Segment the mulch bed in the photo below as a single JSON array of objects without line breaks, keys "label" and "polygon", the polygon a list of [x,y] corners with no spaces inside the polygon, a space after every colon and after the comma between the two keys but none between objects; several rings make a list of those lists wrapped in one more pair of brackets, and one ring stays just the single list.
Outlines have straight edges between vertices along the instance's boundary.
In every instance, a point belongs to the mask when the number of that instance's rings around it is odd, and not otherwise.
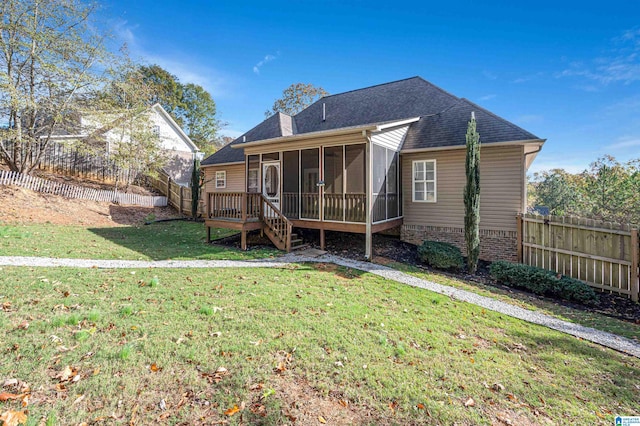
[{"label": "mulch bed", "polygon": [[[400,241],[398,237],[379,234],[373,234],[373,260],[378,263],[398,262],[415,266],[426,271],[445,275],[469,282],[476,282],[484,285],[496,287],[506,291],[521,299],[542,298],[549,302],[563,306],[604,315],[640,325],[640,304],[633,302],[629,298],[603,292],[598,293],[599,297],[599,302],[597,306],[587,306],[573,303],[562,300],[538,296],[531,293],[498,284],[489,274],[489,262],[480,262],[477,273],[473,275],[462,272],[452,272],[437,270],[421,263],[417,255],[416,246]],[[325,250],[336,255],[356,260],[365,260],[365,236],[361,234],[355,234],[326,231],[325,238],[326,246]],[[319,231],[303,229],[296,229],[306,243],[315,248],[319,248]],[[248,241],[249,249],[270,245],[269,239],[262,237],[257,232],[248,234]],[[240,247],[240,236],[236,235],[218,241],[218,243]]]}]

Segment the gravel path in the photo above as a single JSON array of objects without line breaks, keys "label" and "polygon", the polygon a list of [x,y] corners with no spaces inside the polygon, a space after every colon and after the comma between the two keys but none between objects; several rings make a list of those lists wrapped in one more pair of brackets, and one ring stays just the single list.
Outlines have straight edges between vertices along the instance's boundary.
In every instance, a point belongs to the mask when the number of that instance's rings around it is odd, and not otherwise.
[{"label": "gravel path", "polygon": [[466,291],[424,280],[390,268],[372,263],[352,260],[329,254],[310,256],[291,253],[275,259],[240,261],[216,260],[196,260],[184,261],[176,260],[154,261],[109,260],[65,259],[26,257],[0,256],[0,265],[9,266],[56,267],[106,268],[237,268],[266,267],[279,268],[286,267],[292,263],[305,262],[327,262],[368,272],[404,284],[425,289],[516,318],[553,329],[640,358],[640,344],[626,338],[591,328],[568,322],[540,313],[524,309],[507,303]]}]

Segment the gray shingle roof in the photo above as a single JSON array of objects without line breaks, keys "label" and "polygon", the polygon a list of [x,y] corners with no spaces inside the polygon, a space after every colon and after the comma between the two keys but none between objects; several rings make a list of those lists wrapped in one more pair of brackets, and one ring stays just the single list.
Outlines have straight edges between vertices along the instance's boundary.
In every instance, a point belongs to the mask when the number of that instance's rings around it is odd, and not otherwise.
[{"label": "gray shingle roof", "polygon": [[[232,145],[245,142],[249,142],[279,137],[283,135],[281,122],[287,123],[291,121],[287,119],[287,114],[278,113],[271,116],[244,134],[202,161],[201,165],[208,165],[229,163],[238,162],[244,162],[244,149],[232,149]],[[287,131],[285,127],[285,135]]]},{"label": "gray shingle roof", "polygon": [[464,145],[468,121],[471,117],[471,112],[475,113],[477,124],[477,130],[480,136],[481,143],[508,142],[530,140],[538,140],[538,137],[508,121],[465,99],[460,99],[449,108],[437,114],[423,117],[417,122],[411,125],[405,139],[402,149],[405,150]]},{"label": "gray shingle roof", "polygon": [[[202,162],[203,165],[242,162],[244,158],[243,149],[233,149],[230,145],[279,137],[294,134],[301,134],[394,121],[410,118],[421,117],[419,121],[411,125],[402,149],[415,149],[461,145],[465,143],[466,126],[473,110],[476,114],[478,131],[483,143],[540,139],[534,135],[482,108],[465,99],[459,98],[417,76],[406,79],[324,97],[292,117],[279,113],[270,117]],[[323,122],[323,106],[326,114]]]}]

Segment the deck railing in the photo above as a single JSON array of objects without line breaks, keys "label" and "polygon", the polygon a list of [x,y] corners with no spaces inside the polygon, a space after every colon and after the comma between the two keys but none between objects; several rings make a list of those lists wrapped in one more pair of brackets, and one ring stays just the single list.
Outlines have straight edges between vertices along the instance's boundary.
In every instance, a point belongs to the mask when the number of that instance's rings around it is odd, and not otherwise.
[{"label": "deck railing", "polygon": [[208,218],[227,219],[245,221],[260,218],[261,194],[257,193],[233,192],[228,192],[224,193],[209,193],[207,212]]},{"label": "deck railing", "polygon": [[272,203],[261,195],[262,203],[262,213],[263,221],[272,234],[270,236],[275,245],[280,249],[289,252],[291,249],[291,244],[292,224],[282,212]]}]

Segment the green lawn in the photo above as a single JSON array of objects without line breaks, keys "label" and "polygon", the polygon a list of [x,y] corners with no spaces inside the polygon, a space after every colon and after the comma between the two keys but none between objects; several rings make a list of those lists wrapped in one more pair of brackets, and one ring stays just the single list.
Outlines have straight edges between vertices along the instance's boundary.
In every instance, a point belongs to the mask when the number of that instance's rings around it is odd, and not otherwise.
[{"label": "green lawn", "polygon": [[621,320],[604,315],[562,305],[532,294],[505,289],[476,282],[472,283],[453,278],[442,274],[427,272],[412,265],[396,263],[386,265],[426,280],[432,281],[440,284],[458,288],[496,299],[519,306],[526,309],[537,311],[565,320],[626,337],[640,343],[640,324],[635,324],[631,322]]},{"label": "green lawn", "polygon": [[[53,424],[129,423],[210,424],[224,419],[233,424],[283,424],[296,417],[299,424],[337,424],[348,415],[365,424],[489,424],[509,420],[514,424],[613,424],[614,415],[640,415],[640,361],[563,334],[423,290],[388,281],[374,275],[321,264],[279,269],[114,270],[58,268],[2,268],[0,282],[0,352],[0,382],[11,377],[26,382],[31,390],[27,424],[38,425],[43,418]],[[0,411],[20,408],[20,401],[0,402]],[[223,413],[236,405],[242,409],[231,417]],[[304,410],[320,410],[305,418]]]},{"label": "green lawn", "polygon": [[[40,224],[0,226],[0,255],[35,256],[63,258],[114,259],[143,260],[188,259],[220,259],[237,260],[269,257],[280,253],[275,249],[255,249],[245,252],[226,247],[205,244],[206,232],[203,224],[186,221],[174,221],[153,223],[148,225],[93,228],[78,226],[44,225]],[[212,240],[234,234],[235,231],[223,229],[212,229]]]}]

